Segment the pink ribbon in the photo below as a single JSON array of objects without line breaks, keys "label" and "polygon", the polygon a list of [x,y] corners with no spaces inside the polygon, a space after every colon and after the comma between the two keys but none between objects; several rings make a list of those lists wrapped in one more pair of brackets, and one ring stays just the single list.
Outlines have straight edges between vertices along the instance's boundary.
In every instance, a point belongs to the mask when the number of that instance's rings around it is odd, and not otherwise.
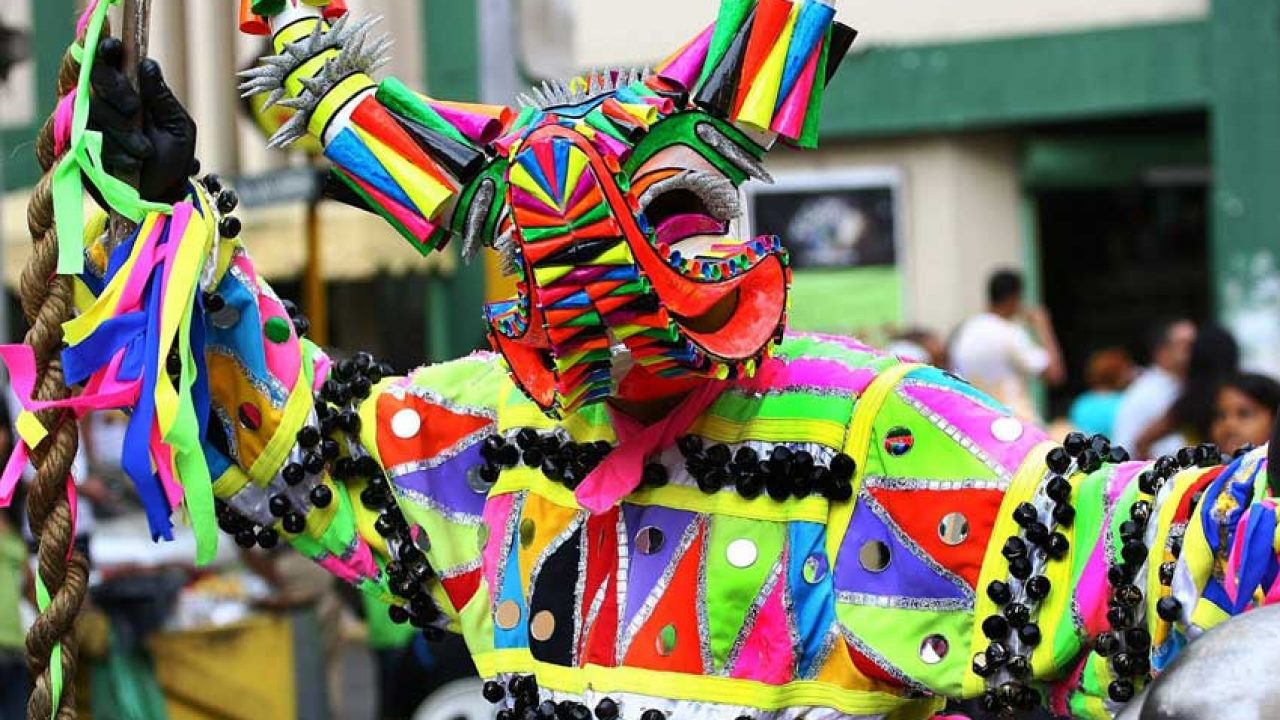
[{"label": "pink ribbon", "polygon": [[619,442],[602,463],[593,470],[577,488],[575,495],[579,504],[594,514],[606,512],[639,486],[645,461],[649,457],[674,443],[712,403],[728,385],[722,382],[707,381],[691,392],[667,417],[647,427],[635,420],[611,409],[613,423]]}]

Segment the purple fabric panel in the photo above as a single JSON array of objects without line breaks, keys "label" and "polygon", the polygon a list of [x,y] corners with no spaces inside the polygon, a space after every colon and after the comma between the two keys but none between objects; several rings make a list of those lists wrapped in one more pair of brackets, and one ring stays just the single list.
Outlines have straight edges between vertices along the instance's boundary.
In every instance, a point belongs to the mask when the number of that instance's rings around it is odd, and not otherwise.
[{"label": "purple fabric panel", "polygon": [[[918,548],[909,549],[897,540],[894,534],[867,504],[865,496],[860,496],[840,549],[834,576],[836,592],[854,592],[880,596],[897,596],[933,599],[963,599],[968,596],[959,586],[938,574],[915,555],[924,551]],[[864,544],[873,541],[883,542],[888,548],[890,560],[887,568],[880,572],[872,572],[865,569],[858,557]]]},{"label": "purple fabric panel", "polygon": [[902,389],[908,396],[920,402],[958,428],[1009,474],[1015,473],[1027,456],[1035,446],[1047,440],[1047,436],[1036,426],[1028,422],[1022,422],[1023,431],[1015,441],[1007,442],[997,439],[992,432],[993,422],[1007,415],[998,412],[961,393],[930,386],[908,384]]},{"label": "purple fabric panel", "polygon": [[[667,568],[675,560],[674,554],[687,528],[695,517],[695,513],[654,506],[641,506],[623,503],[622,510],[626,529],[629,564],[626,593],[626,606],[623,610],[621,628],[626,628]],[[636,548],[636,535],[640,530],[650,526],[662,531],[663,541],[657,553],[641,555]]]},{"label": "purple fabric panel", "polygon": [[486,496],[471,489],[467,481],[467,471],[484,463],[481,454],[481,443],[477,442],[443,463],[433,468],[409,472],[391,479],[397,487],[425,496],[437,505],[449,511],[468,515],[479,516],[483,514]]}]

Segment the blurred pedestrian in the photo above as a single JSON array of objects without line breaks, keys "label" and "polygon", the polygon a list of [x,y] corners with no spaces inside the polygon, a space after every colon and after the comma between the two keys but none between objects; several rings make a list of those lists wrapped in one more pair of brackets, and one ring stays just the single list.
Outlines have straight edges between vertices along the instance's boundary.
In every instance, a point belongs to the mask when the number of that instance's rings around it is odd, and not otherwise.
[{"label": "blurred pedestrian", "polygon": [[1024,304],[1024,283],[1021,273],[1011,270],[999,270],[988,281],[988,310],[964,322],[955,335],[950,352],[954,371],[1010,407],[1018,414],[1028,418],[1036,418],[1030,394],[1030,381],[1038,377],[1055,386],[1066,377],[1059,345],[1047,312],[1044,308]]},{"label": "blurred pedestrian", "polygon": [[1270,439],[1277,411],[1280,407],[1280,383],[1264,375],[1245,373],[1229,379],[1220,386],[1216,395],[1215,411],[1210,431],[1210,440],[1226,453],[1233,454],[1246,446],[1260,446]]},{"label": "blurred pedestrian", "polygon": [[31,688],[31,681],[25,657],[25,635],[20,607],[24,600],[24,589],[31,587],[31,571],[27,561],[27,548],[20,531],[19,504],[15,503],[0,511],[0,720],[25,720],[27,701]]},{"label": "blurred pedestrian", "polygon": [[1132,382],[1135,370],[1133,362],[1128,353],[1120,348],[1110,348],[1095,352],[1090,356],[1086,371],[1086,381],[1090,389],[1077,397],[1070,407],[1069,414],[1070,422],[1076,429],[1089,435],[1100,434],[1111,437],[1124,389]]},{"label": "blurred pedestrian", "polygon": [[[1167,413],[1181,392],[1196,335],[1196,327],[1189,319],[1161,321],[1153,326],[1148,335],[1148,349],[1151,363],[1129,386],[1123,394],[1115,417],[1112,442],[1127,449],[1138,458],[1147,457],[1138,453],[1138,439],[1144,430]],[[1175,435],[1153,441],[1151,450],[1161,455],[1175,452],[1181,445],[1181,438]]]},{"label": "blurred pedestrian", "polygon": [[1178,437],[1182,446],[1209,441],[1211,427],[1216,411],[1218,389],[1224,382],[1239,372],[1239,347],[1233,336],[1219,325],[1205,324],[1198,329],[1187,366],[1186,378],[1181,392],[1167,412],[1142,431],[1134,445],[1139,457],[1167,454],[1168,450],[1154,451],[1155,443],[1173,434]]},{"label": "blurred pedestrian", "polygon": [[894,334],[885,350],[890,354],[908,361],[927,364],[942,368],[948,367],[946,346],[942,339],[934,332],[921,328],[913,328]]}]

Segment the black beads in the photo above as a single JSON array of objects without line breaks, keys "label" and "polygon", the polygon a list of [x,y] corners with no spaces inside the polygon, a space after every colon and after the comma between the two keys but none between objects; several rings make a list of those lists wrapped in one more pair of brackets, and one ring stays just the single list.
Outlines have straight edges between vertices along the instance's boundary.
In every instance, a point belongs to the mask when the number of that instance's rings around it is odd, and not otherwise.
[{"label": "black beads", "polygon": [[1095,652],[1101,656],[1105,657],[1109,657],[1115,654],[1121,646],[1121,641],[1119,636],[1114,633],[1108,632],[1103,632],[1096,638],[1094,648]]},{"label": "black beads", "polygon": [[1003,605],[1008,603],[1012,598],[1012,592],[1010,586],[1006,583],[997,580],[991,582],[987,587],[987,594],[988,598],[998,605]]},{"label": "black beads", "polygon": [[268,509],[271,514],[280,519],[292,511],[292,504],[287,496],[279,494],[270,497],[268,503]]},{"label": "black beads", "polygon": [[232,216],[227,216],[222,219],[218,226],[220,237],[227,239],[231,239],[239,237],[242,229],[242,224],[238,217]]},{"label": "black beads", "polygon": [[604,698],[597,704],[594,714],[597,720],[616,720],[620,714],[619,708],[616,702],[610,698]]},{"label": "black beads", "polygon": [[227,214],[232,212],[239,206],[239,199],[237,195],[233,190],[225,189],[217,195],[216,204],[218,211],[223,214]]},{"label": "black beads", "polygon": [[333,500],[333,493],[330,487],[326,485],[321,484],[313,487],[309,494],[309,498],[314,506],[321,509],[329,507]]},{"label": "black beads", "polygon": [[1071,465],[1072,459],[1065,449],[1058,447],[1049,451],[1046,456],[1046,463],[1050,470],[1060,475],[1067,472]]},{"label": "black beads", "polygon": [[1038,513],[1034,505],[1024,502],[1014,509],[1013,518],[1018,525],[1025,528],[1038,521]]},{"label": "black beads", "polygon": [[669,483],[669,473],[664,465],[657,463],[648,463],[642,472],[642,484],[646,487],[654,488],[664,486]]},{"label": "black beads", "polygon": [[1047,577],[1042,575],[1029,578],[1025,585],[1025,590],[1029,598],[1037,601],[1045,599],[1049,594],[1051,587],[1051,583]]},{"label": "black beads", "polygon": [[1159,617],[1166,622],[1174,623],[1180,618],[1182,607],[1180,601],[1171,596],[1160,599],[1157,603],[1156,609]]},{"label": "black beads", "polygon": [[506,696],[506,692],[500,683],[491,680],[485,682],[482,691],[483,697],[489,702],[495,704],[501,702]]},{"label": "black beads", "polygon": [[1003,617],[999,615],[993,615],[986,618],[983,622],[981,627],[984,635],[991,640],[1002,640],[1006,638],[1011,630],[1008,621]]},{"label": "black beads", "polygon": [[298,513],[291,513],[284,516],[282,520],[282,524],[285,531],[291,534],[299,534],[305,529],[306,523],[305,516]]},{"label": "black beads", "polygon": [[1117,679],[1110,683],[1108,687],[1108,695],[1111,700],[1120,703],[1126,703],[1133,699],[1135,691],[1135,687],[1132,681],[1125,679]]}]

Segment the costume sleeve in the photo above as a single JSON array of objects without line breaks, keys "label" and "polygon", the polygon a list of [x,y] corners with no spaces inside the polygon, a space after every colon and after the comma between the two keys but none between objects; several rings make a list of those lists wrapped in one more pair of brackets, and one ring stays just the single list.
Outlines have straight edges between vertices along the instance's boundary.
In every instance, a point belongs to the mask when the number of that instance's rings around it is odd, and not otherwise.
[{"label": "costume sleeve", "polygon": [[[489,162],[483,149],[495,140],[513,113],[505,108],[436,101],[417,94],[392,77],[377,84],[370,76],[383,62],[388,40],[371,36],[374,18],[351,19],[337,2],[324,9],[303,3],[273,9],[270,3],[253,2],[268,18],[253,17],[241,27],[262,34],[271,34],[276,55],[265,58],[259,66],[246,72],[245,94],[268,94],[268,105],[278,102],[296,112],[270,142],[281,147],[309,134],[321,140],[326,157],[334,162],[338,197],[381,216],[423,254],[441,248],[450,238],[449,227],[464,225],[450,217],[462,197],[480,190],[475,181]],[[484,231],[488,217],[472,223],[475,232]]]},{"label": "costume sleeve", "polygon": [[374,445],[373,409],[382,387],[395,382],[391,369],[363,353],[336,363],[304,336],[308,324],[292,303],[280,299],[257,272],[239,237],[239,221],[222,213],[235,208],[235,196],[208,177],[168,214],[149,215],[132,236],[110,250],[101,239],[90,245],[86,273],[78,279],[75,297],[81,313],[65,327],[68,346],[63,356],[68,382],[85,385],[78,409],[124,408],[130,412],[122,463],[142,498],[155,538],[171,536],[171,515],[184,504],[196,530],[201,560],[211,558],[218,526],[243,547],[271,547],[284,540],[339,578],[396,606],[392,616],[424,628],[442,628],[447,622],[432,597],[441,587],[418,545],[426,538],[406,520],[370,447]]},{"label": "costume sleeve", "polygon": [[[1055,603],[1053,590],[1041,606],[1040,628],[1052,642],[1032,655],[1036,673],[1050,678],[1043,695],[1053,713],[1080,718],[1111,718],[1195,638],[1228,618],[1280,597],[1280,569],[1275,548],[1276,507],[1267,490],[1265,449],[1244,454],[1222,466],[1216,449],[1204,445],[1152,463],[1108,465],[1072,478],[1075,517],[1068,533],[1072,546],[1056,578],[1051,567],[1043,574],[1054,582],[1069,581],[1071,592]],[[1010,582],[1015,596],[1025,591],[1025,583]]]}]

